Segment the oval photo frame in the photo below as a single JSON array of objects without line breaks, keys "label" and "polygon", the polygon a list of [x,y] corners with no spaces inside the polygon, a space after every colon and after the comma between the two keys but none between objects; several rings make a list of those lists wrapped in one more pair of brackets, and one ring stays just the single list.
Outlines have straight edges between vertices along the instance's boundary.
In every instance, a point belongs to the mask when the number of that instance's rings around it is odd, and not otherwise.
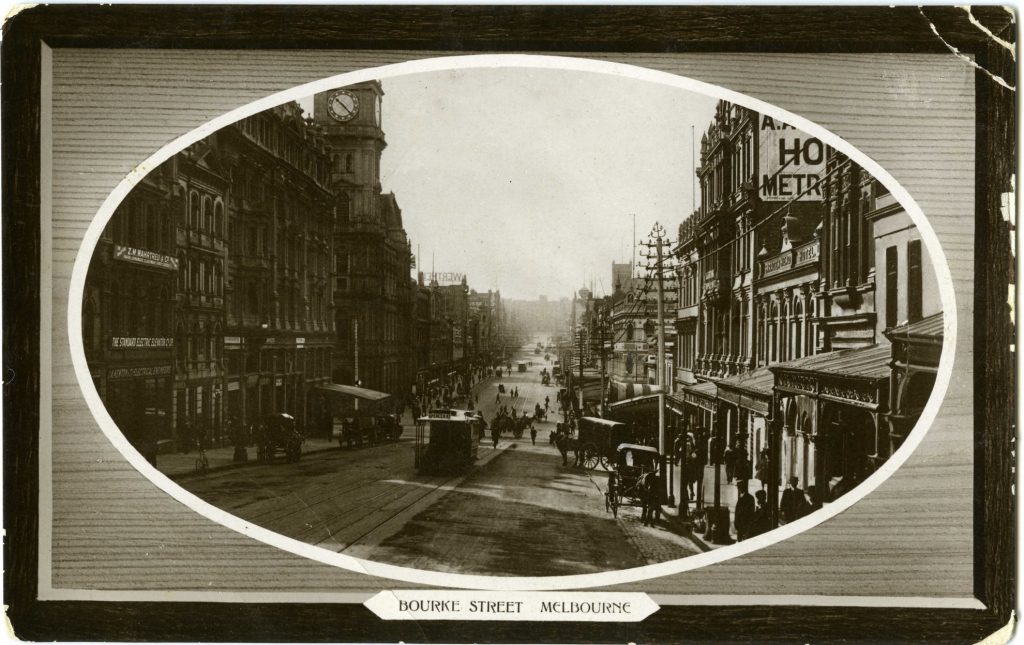
[{"label": "oval photo frame", "polygon": [[[459,56],[425,59],[360,70],[297,86],[235,109],[178,138],[146,159],[111,192],[87,229],[77,255],[69,288],[68,331],[73,365],[83,396],[104,434],[131,465],[165,493],[206,518],[256,540],[330,566],[408,583],[482,590],[533,591],[591,588],[646,580],[696,569],[750,553],[808,530],[849,508],[889,478],[914,452],[937,415],[950,381],[955,358],[956,334],[956,305],[952,279],[939,241],[917,203],[882,167],[839,137],[804,118],[745,95],[693,79],[626,64],[567,57],[505,54]],[[446,573],[408,568],[348,556],[287,537],[252,524],[195,496],[152,466],[132,446],[111,418],[93,383],[84,350],[81,324],[83,296],[87,271],[100,235],[119,204],[143,177],[178,152],[230,124],[283,103],[335,88],[372,80],[457,69],[481,69],[510,67],[565,70],[622,76],[690,91],[737,104],[785,123],[815,137],[845,155],[887,188],[917,227],[933,263],[944,312],[944,338],[936,381],[923,413],[901,446],[875,471],[851,491],[812,514],[745,541],[681,559],[627,569],[575,575],[536,577],[509,577]]]}]

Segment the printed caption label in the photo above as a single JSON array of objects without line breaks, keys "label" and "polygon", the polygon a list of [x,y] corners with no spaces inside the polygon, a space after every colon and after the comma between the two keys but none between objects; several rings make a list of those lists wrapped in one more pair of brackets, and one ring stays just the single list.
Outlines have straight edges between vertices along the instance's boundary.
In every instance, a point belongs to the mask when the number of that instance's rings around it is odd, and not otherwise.
[{"label": "printed caption label", "polygon": [[384,620],[462,620],[640,622],[660,608],[646,593],[582,592],[505,592],[483,591],[409,590],[380,591],[363,604]]}]

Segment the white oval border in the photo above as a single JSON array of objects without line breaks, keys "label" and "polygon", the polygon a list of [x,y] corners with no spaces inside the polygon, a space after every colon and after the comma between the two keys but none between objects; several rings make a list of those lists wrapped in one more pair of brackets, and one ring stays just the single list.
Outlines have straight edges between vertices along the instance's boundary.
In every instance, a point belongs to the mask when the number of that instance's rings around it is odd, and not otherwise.
[{"label": "white oval border", "polygon": [[[70,281],[67,325],[72,362],[83,396],[103,432],[131,465],[168,495],[207,518],[251,538],[310,559],[360,573],[417,584],[497,591],[557,590],[591,588],[646,580],[696,569],[755,551],[803,532],[849,508],[891,476],[915,450],[936,417],[949,384],[955,358],[957,313],[952,277],[939,241],[919,206],[901,185],[873,160],[836,135],[806,119],[752,97],[691,78],[622,63],[566,57],[518,54],[454,56],[416,60],[355,71],[292,87],[221,115],[171,142],[142,162],[109,194],[83,236]],[[280,104],[338,87],[376,79],[455,69],[505,68],[542,68],[623,76],[700,93],[741,105],[790,124],[840,151],[885,185],[916,224],[934,265],[944,316],[944,340],[936,383],[920,419],[899,449],[862,484],[818,512],[750,540],[673,561],[633,568],[591,574],[537,577],[502,577],[425,571],[356,558],[304,543],[249,523],[193,495],[148,463],[130,444],[112,420],[94,386],[85,356],[81,332],[81,312],[86,272],[100,235],[119,203],[145,175],[184,148],[237,121]]]}]

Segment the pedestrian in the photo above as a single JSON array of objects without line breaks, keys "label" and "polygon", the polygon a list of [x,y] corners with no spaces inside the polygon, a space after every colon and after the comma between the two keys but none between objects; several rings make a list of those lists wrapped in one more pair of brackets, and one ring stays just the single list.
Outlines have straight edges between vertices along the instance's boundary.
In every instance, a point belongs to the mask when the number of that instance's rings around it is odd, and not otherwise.
[{"label": "pedestrian", "polygon": [[737,480],[741,479],[748,480],[752,478],[752,465],[746,450],[742,445],[738,445],[734,451],[734,466],[733,473]]},{"label": "pedestrian", "polygon": [[180,451],[184,454],[188,454],[191,450],[194,444],[194,432],[190,422],[186,419],[183,423],[180,431],[179,438]]},{"label": "pedestrian", "polygon": [[734,475],[735,461],[735,453],[731,446],[727,445],[723,453],[723,461],[725,466],[726,482],[728,483],[732,483]]},{"label": "pedestrian", "polygon": [[698,453],[695,449],[690,454],[686,463],[687,477],[687,482],[690,499],[695,501],[695,487],[703,472],[703,467],[700,462]]},{"label": "pedestrian", "polygon": [[756,470],[756,478],[760,481],[762,490],[766,490],[771,471],[769,454],[767,449],[763,449],[759,454],[759,458]]},{"label": "pedestrian", "polygon": [[757,490],[755,494],[756,502],[756,506],[750,532],[750,538],[767,532],[771,529],[769,513],[767,505],[767,493],[763,490]]},{"label": "pedestrian", "polygon": [[545,412],[548,412],[550,408],[550,400],[549,396],[545,396]]},{"label": "pedestrian", "polygon": [[529,427],[530,429],[530,433],[532,446],[536,444],[537,429],[534,426],[532,422],[531,422]]},{"label": "pedestrian", "polygon": [[737,489],[739,494],[734,511],[734,524],[737,535],[737,540],[741,541],[750,537],[756,508],[754,498],[749,493],[747,480],[737,480]]},{"label": "pedestrian", "polygon": [[787,523],[791,522],[799,518],[801,508],[808,505],[806,499],[804,492],[799,488],[799,478],[793,475],[789,480],[787,487],[783,492],[780,504],[780,509],[783,520]]},{"label": "pedestrian", "polygon": [[641,476],[637,483],[641,496],[642,511],[641,519],[644,526],[654,526],[656,522],[660,521],[665,492],[662,477],[656,472],[652,471]]},{"label": "pedestrian", "polygon": [[500,393],[499,391],[496,395],[495,404],[500,403]]}]

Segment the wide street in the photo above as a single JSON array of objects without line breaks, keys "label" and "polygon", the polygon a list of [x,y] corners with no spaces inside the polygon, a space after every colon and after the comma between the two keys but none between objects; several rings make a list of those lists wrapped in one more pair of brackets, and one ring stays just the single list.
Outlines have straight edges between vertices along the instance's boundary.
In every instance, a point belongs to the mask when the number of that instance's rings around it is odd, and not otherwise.
[{"label": "wide street", "polygon": [[662,527],[643,527],[639,520],[639,508],[624,508],[616,519],[606,511],[604,497],[607,475],[602,469],[588,472],[562,464],[560,455],[547,437],[554,429],[556,388],[541,385],[539,373],[545,359],[524,350],[518,359],[534,361],[528,371],[503,377],[506,389],[519,388],[518,400],[507,393],[498,398],[497,380],[484,381],[477,390],[481,409],[489,423],[498,405],[511,405],[522,412],[551,397],[552,411],[547,422],[538,423],[537,444],[532,446],[528,432],[518,441],[505,434],[495,450],[488,437],[480,443],[477,464],[468,474],[454,477],[417,475],[413,465],[413,429],[408,426],[399,442],[348,450],[330,450],[306,455],[299,463],[277,463],[229,469],[182,481],[182,485],[207,501],[250,522],[300,540],[349,555],[414,568],[448,572],[516,576],[570,575],[626,568],[681,558],[699,551],[691,541]]}]

